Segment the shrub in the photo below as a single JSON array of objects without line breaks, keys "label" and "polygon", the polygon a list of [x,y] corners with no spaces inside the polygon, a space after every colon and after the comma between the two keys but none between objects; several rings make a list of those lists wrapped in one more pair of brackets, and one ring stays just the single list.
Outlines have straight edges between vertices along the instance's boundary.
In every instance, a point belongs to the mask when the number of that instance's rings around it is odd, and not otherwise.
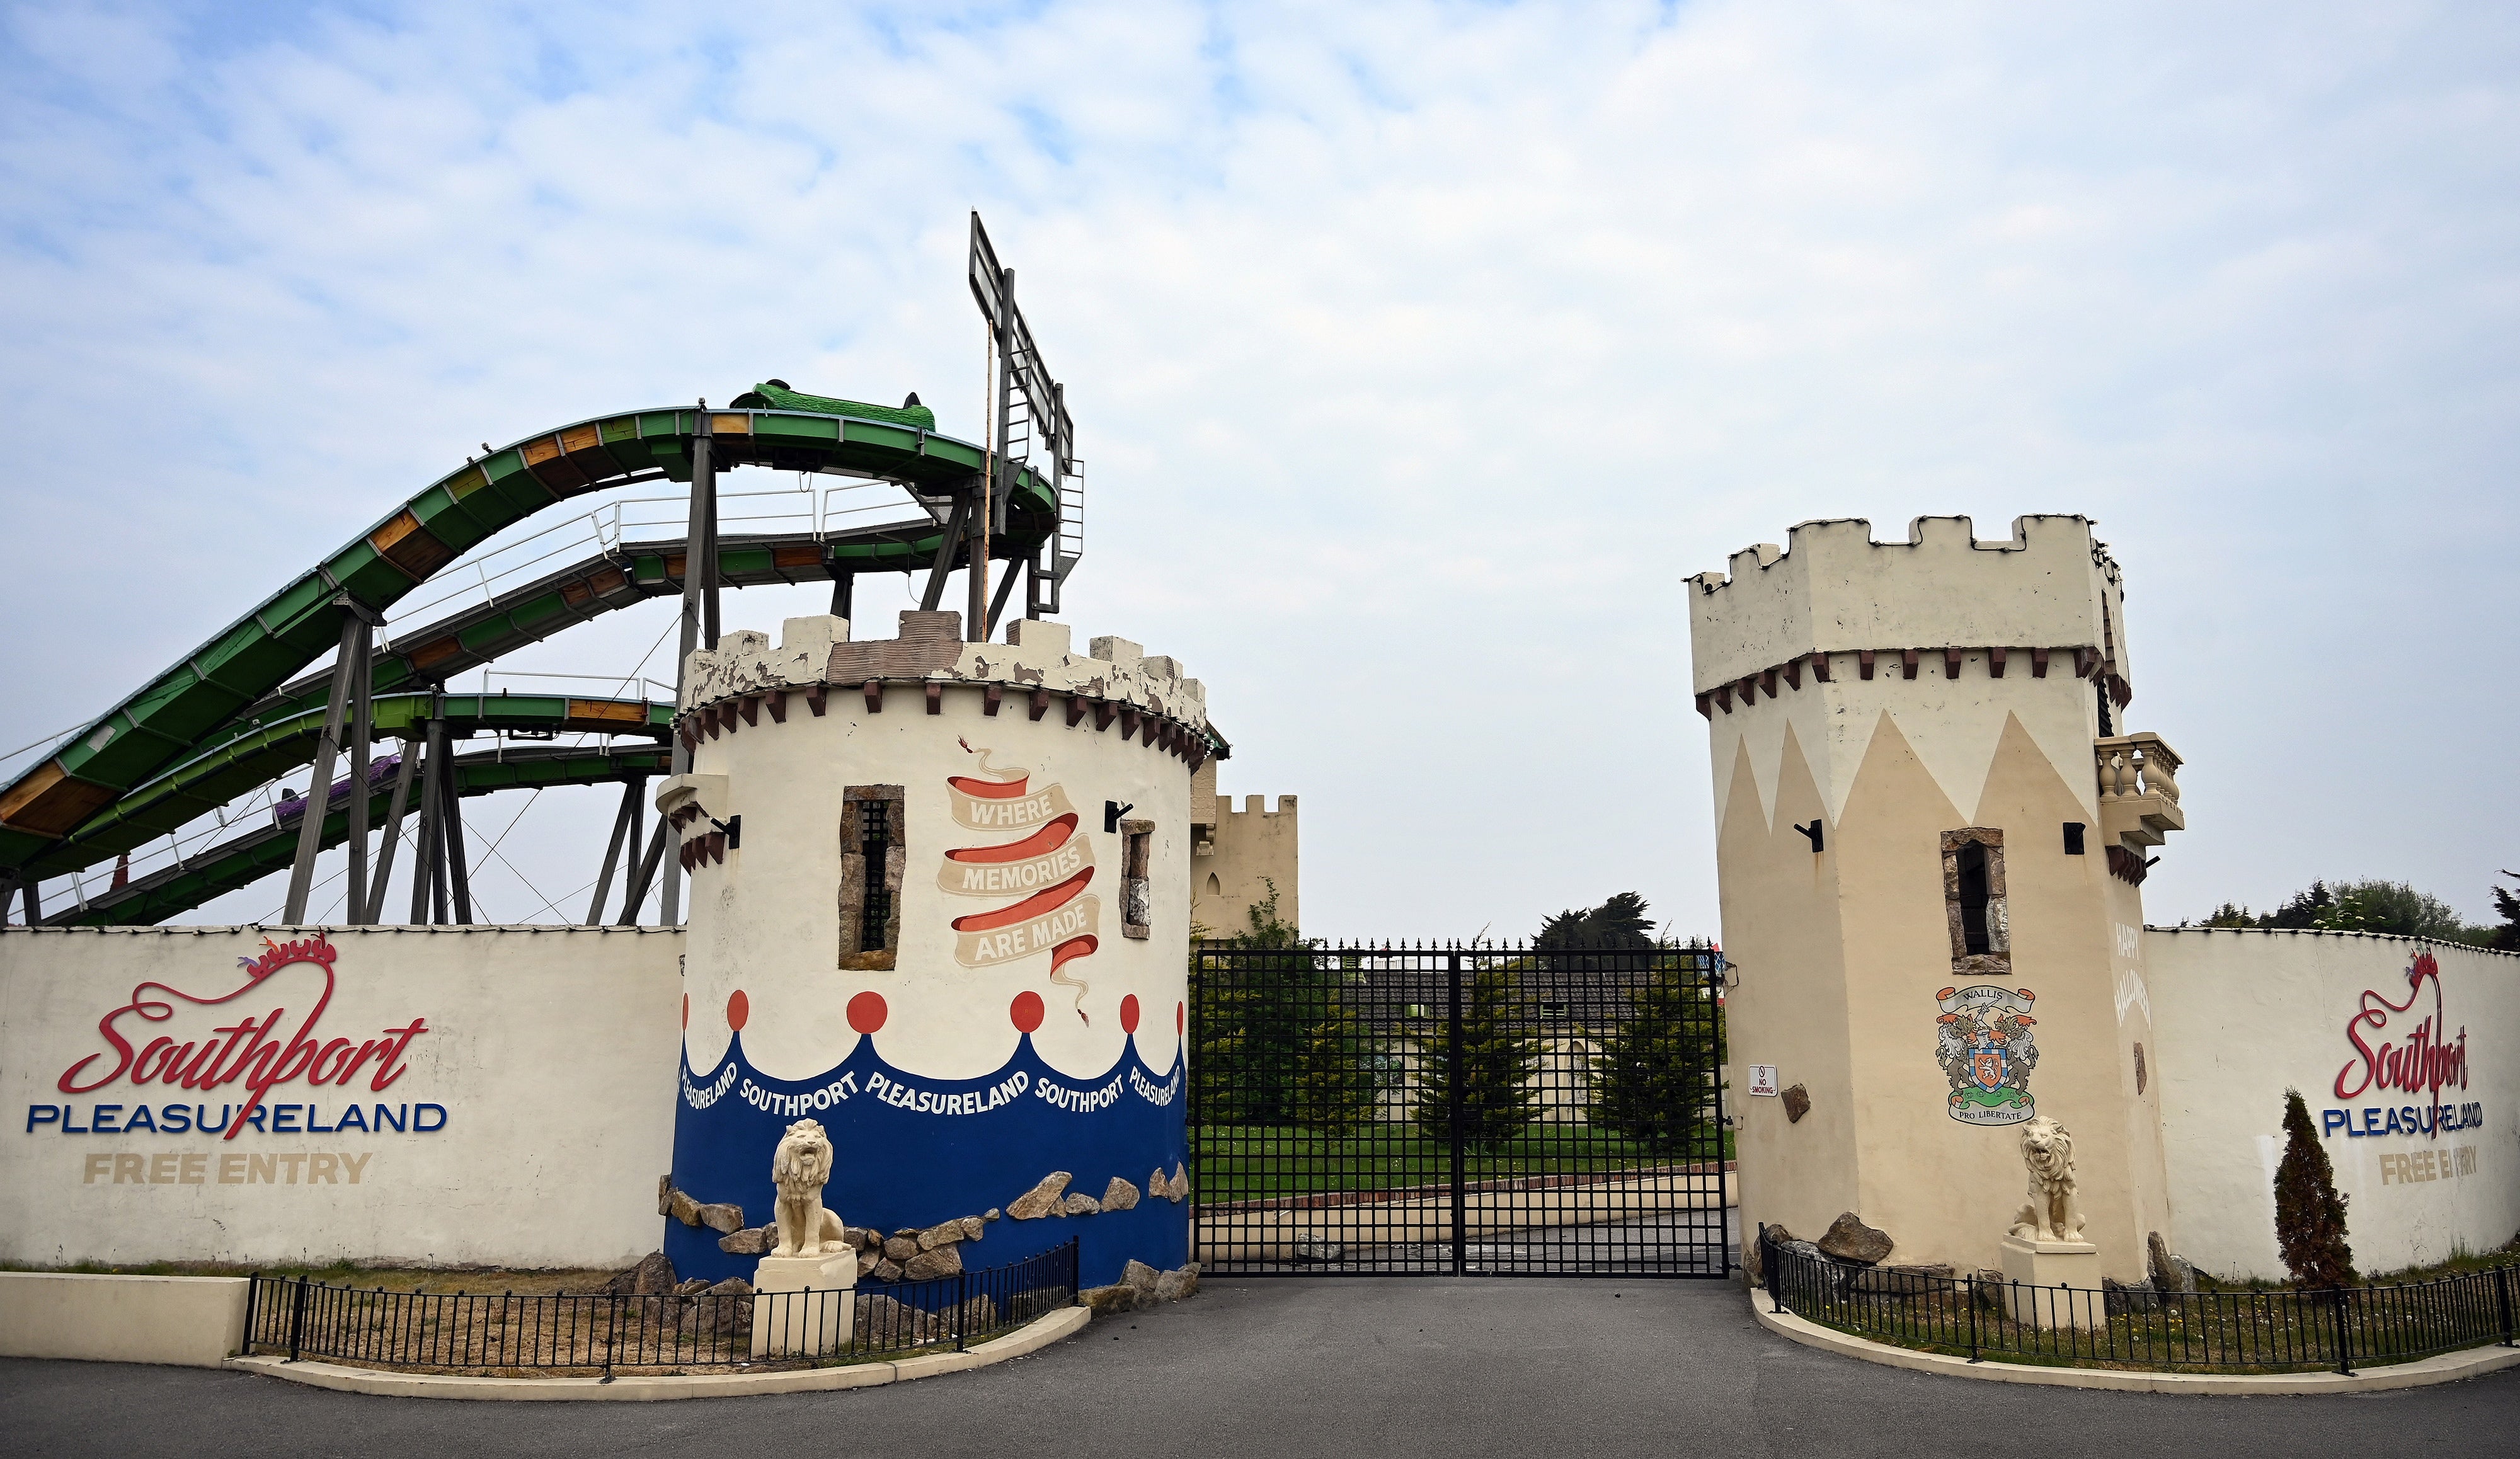
[{"label": "shrub", "polygon": [[2275,1175],[2276,1233],[2281,1256],[2299,1287],[2315,1290],[2349,1285],[2356,1280],[2347,1239],[2347,1198],[2335,1189],[2331,1165],[2319,1140],[2300,1091],[2288,1088],[2283,1121],[2287,1144]]}]

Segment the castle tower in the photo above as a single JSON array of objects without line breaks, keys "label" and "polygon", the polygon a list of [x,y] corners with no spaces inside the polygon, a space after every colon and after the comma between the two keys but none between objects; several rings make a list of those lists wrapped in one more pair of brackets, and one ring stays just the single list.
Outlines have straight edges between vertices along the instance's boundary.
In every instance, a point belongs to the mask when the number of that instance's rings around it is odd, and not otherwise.
[{"label": "castle tower", "polygon": [[[1803,522],[1784,551],[1763,544],[1695,578],[1690,599],[1695,703],[1709,721],[1725,945],[1739,973],[1727,1004],[1745,1235],[1770,1222],[1813,1238],[1847,1211],[1894,1238],[1892,1260],[1990,1267],[2026,1189],[2014,1126],[2042,1114],[2071,1129],[2087,1231],[2107,1275],[2141,1276],[2147,1231],[2172,1235],[2157,1105],[2143,1051],[2152,1040],[2139,936],[2145,853],[2181,824],[2174,754],[2155,735],[2117,733],[2133,688],[2118,570],[2085,517],[2019,517],[2009,541],[1976,542],[1968,517],[1917,518],[1906,543],[1874,543],[1864,519]],[[1751,1065],[1774,1066],[1779,1098],[1749,1097]]]},{"label": "castle tower", "polygon": [[[1079,1238],[1085,1283],[1111,1283],[1132,1257],[1165,1270],[1188,1260],[1184,1082],[1191,774],[1205,756],[1203,689],[1173,662],[1112,638],[1074,655],[1063,625],[1018,621],[1010,645],[962,642],[959,613],[903,612],[897,640],[857,641],[839,618],[789,619],[776,650],[761,633],[733,633],[690,661],[678,730],[693,747],[693,769],[657,794],[693,879],[672,1187],[697,1205],[736,1204],[747,1228],[770,1217],[772,1150],[791,1120],[821,1121],[836,1152],[825,1202],[848,1224],[887,1232],[995,1215],[950,1258],[966,1267],[998,1266]],[[708,1225],[668,1218],[666,1252],[685,1275],[746,1275],[755,1260]],[[928,1276],[949,1260],[923,1251],[906,1275]]]}]

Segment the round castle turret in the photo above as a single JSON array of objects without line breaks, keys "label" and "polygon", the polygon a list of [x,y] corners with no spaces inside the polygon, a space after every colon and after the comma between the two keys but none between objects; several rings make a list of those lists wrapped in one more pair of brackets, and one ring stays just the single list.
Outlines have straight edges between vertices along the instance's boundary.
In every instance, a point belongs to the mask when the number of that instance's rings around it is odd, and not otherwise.
[{"label": "round castle turret", "polygon": [[[2083,516],[2019,517],[2010,541],[1976,542],[1967,517],[1917,518],[1906,543],[1874,543],[1864,520],[1808,521],[1793,528],[1786,552],[1765,545],[1734,554],[1730,571],[1689,580],[1696,705],[1709,721],[1726,949],[1740,972],[1727,1004],[1746,1233],[1769,1221],[1813,1238],[1849,1211],[1898,1243],[1890,1260],[1989,1267],[2024,1193],[2015,1126],[2048,1115],[2071,1128],[2091,1239],[2110,1275],[2140,1276],[2147,1231],[2170,1233],[2157,1098],[2144,1065],[2151,1007],[2139,959],[2145,853],[2181,824],[2175,756],[2157,735],[2119,733],[2133,692],[2119,572]],[[1751,1064],[1775,1066],[1781,1098],[1744,1098]]]},{"label": "round castle turret", "polygon": [[[1106,637],[1076,656],[1061,624],[1018,621],[1007,645],[962,642],[959,613],[902,612],[898,639],[857,642],[839,618],[788,619],[776,649],[761,633],[734,633],[690,660],[678,725],[694,767],[657,794],[691,876],[683,1052],[669,1206],[739,1206],[745,1228],[768,1219],[772,1150],[790,1121],[821,1121],[836,1152],[824,1202],[853,1227],[930,1230],[965,1216],[978,1235],[892,1260],[901,1276],[1003,1264],[1079,1238],[1085,1283],[1113,1282],[1130,1258],[1169,1270],[1188,1260],[1184,1108],[1191,776],[1207,752],[1203,689],[1174,662]],[[668,1218],[666,1252],[685,1275],[744,1275],[753,1265],[744,1231],[722,1231]]]}]

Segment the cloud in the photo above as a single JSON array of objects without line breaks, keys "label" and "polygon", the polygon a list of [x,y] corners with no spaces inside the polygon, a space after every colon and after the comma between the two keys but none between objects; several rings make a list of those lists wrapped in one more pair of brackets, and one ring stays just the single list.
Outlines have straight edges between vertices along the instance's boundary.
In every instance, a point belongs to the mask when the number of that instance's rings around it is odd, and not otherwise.
[{"label": "cloud", "polygon": [[[27,452],[0,489],[14,543],[7,582],[10,745],[100,709],[480,443],[631,406],[728,395],[766,376],[880,400],[917,388],[956,431],[977,417],[979,332],[960,280],[966,209],[982,208],[1081,424],[1091,542],[1068,617],[1185,658],[1238,744],[1225,788],[1304,794],[1309,923],[1376,936],[1527,930],[1542,913],[1634,886],[1689,931],[1715,924],[1709,805],[1678,579],[1807,516],[1971,511],[1991,536],[2020,510],[2089,511],[2128,566],[2141,681],[2134,718],[2186,753],[2191,823],[2147,888],[2155,916],[2277,896],[2319,873],[2406,876],[2480,915],[2496,829],[2520,818],[2498,729],[2520,706],[2491,645],[2514,616],[2514,26],[2496,11],[2413,6],[2012,8],[1993,5],[1085,6],[321,8],[237,31],[214,10],[17,9],[0,55],[0,409]],[[603,811],[521,827],[536,883],[591,879]],[[653,640],[647,619],[559,641],[519,663],[612,670]],[[731,623],[799,611],[741,595]]]}]

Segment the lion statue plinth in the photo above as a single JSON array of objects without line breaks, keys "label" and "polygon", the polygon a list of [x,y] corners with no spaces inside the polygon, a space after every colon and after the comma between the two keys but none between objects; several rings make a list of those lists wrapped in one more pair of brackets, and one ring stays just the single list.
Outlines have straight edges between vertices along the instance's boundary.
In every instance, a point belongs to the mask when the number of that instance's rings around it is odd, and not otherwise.
[{"label": "lion statue plinth", "polygon": [[849,1250],[842,1241],[842,1224],[836,1216],[823,1205],[821,1197],[833,1164],[833,1148],[820,1123],[809,1119],[790,1124],[775,1150],[772,1174],[777,1193],[775,1216],[777,1246],[769,1255],[778,1258],[825,1256]]},{"label": "lion statue plinth", "polygon": [[2020,1147],[2027,1171],[2030,1200],[2015,1218],[2010,1234],[2017,1239],[2064,1243],[2081,1242],[2085,1221],[2077,1204],[2071,1132],[2051,1117],[2038,1116],[2020,1126]]}]

